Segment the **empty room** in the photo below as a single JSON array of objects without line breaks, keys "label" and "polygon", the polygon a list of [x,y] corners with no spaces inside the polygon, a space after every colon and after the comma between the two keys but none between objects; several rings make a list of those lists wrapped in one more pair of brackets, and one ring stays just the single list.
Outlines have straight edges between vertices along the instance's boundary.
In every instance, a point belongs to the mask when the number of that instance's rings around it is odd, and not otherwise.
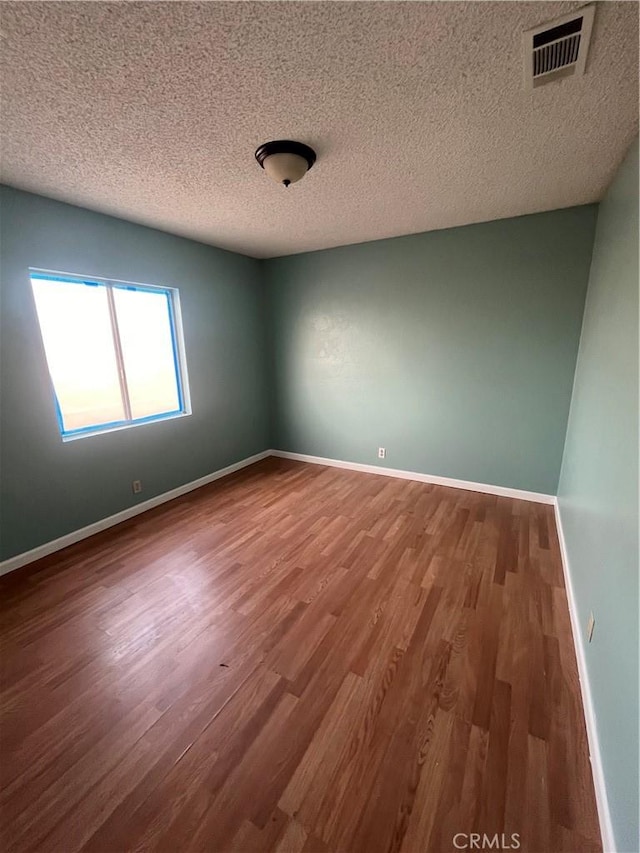
[{"label": "empty room", "polygon": [[487,850],[532,853],[639,853],[639,439],[638,2],[505,2],[36,2],[0,2],[0,298],[0,847],[8,853],[450,853]]}]

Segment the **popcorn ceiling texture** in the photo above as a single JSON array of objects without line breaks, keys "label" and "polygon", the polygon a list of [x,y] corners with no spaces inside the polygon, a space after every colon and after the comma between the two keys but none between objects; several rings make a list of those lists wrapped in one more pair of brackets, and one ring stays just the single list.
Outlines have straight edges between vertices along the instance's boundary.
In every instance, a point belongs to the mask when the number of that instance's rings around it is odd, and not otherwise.
[{"label": "popcorn ceiling texture", "polygon": [[[258,257],[268,257],[588,203],[601,198],[638,128],[638,6],[632,2],[598,4],[586,75],[527,92],[523,85],[522,31],[578,7],[566,2],[317,3],[313,2],[109,3],[95,2],[0,3],[3,64],[2,153],[4,183]],[[252,152],[263,141],[282,137],[302,140],[317,149],[319,160],[302,182],[286,190],[271,182],[255,162]]]}]

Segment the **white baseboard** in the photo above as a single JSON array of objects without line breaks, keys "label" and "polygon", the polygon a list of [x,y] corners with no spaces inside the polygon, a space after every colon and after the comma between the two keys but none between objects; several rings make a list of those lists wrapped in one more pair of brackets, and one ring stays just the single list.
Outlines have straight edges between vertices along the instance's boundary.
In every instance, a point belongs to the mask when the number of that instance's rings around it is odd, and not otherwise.
[{"label": "white baseboard", "polygon": [[372,465],[356,463],[277,450],[266,450],[184,485],[131,507],[125,510],[23,553],[10,558],[0,563],[0,576],[37,560],[168,501],[230,474],[269,456],[273,456],[315,464],[410,480],[547,504],[555,504],[555,496],[511,488],[401,470]]},{"label": "white baseboard", "polygon": [[603,853],[615,853],[616,848],[600,751],[596,716],[592,698],[587,667],[583,636],[574,592],[568,555],[558,500],[554,501],[555,516],[561,554],[564,578],[579,676],[594,785],[603,847]]},{"label": "white baseboard", "polygon": [[388,468],[380,466],[350,462],[278,450],[272,450],[271,455],[282,458],[293,460],[391,477],[406,479],[432,484],[501,496],[551,505],[555,504],[555,496],[488,484],[484,484],[439,476]]},{"label": "white baseboard", "polygon": [[187,493],[231,474],[271,455],[271,451],[267,450],[232,464],[224,468],[126,509],[120,512],[30,550],[10,558],[0,563],[0,576],[10,572],[62,549],[153,508]]}]

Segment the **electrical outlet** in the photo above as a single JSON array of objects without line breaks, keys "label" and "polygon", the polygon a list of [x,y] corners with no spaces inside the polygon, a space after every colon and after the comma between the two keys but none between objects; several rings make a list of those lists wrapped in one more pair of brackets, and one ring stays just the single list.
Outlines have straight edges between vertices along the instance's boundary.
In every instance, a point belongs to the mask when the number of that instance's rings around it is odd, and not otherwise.
[{"label": "electrical outlet", "polygon": [[595,625],[595,620],[593,612],[590,612],[587,627],[587,634],[588,642],[591,642]]},{"label": "electrical outlet", "polygon": [[386,458],[386,449],[382,447],[378,447],[378,458],[382,459]]},{"label": "electrical outlet", "polygon": [[138,494],[142,492],[142,484],[140,480],[136,480],[132,481],[132,490],[134,494]]}]

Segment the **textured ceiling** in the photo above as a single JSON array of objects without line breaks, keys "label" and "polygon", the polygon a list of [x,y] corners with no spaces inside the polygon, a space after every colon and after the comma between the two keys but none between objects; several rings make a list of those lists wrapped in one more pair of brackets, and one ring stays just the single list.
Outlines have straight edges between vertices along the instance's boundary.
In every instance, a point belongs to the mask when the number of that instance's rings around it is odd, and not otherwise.
[{"label": "textured ceiling", "polygon": [[[638,5],[634,2],[599,2],[586,75],[529,91],[523,88],[522,30],[575,9],[580,4],[563,2],[354,2],[216,2],[204,3],[2,2],[0,8],[3,65],[2,180],[9,184],[262,258],[582,204],[600,199],[638,128]],[[253,158],[254,148],[264,141],[282,137],[302,140],[318,150],[318,162],[301,182],[286,190],[268,180]]]}]

